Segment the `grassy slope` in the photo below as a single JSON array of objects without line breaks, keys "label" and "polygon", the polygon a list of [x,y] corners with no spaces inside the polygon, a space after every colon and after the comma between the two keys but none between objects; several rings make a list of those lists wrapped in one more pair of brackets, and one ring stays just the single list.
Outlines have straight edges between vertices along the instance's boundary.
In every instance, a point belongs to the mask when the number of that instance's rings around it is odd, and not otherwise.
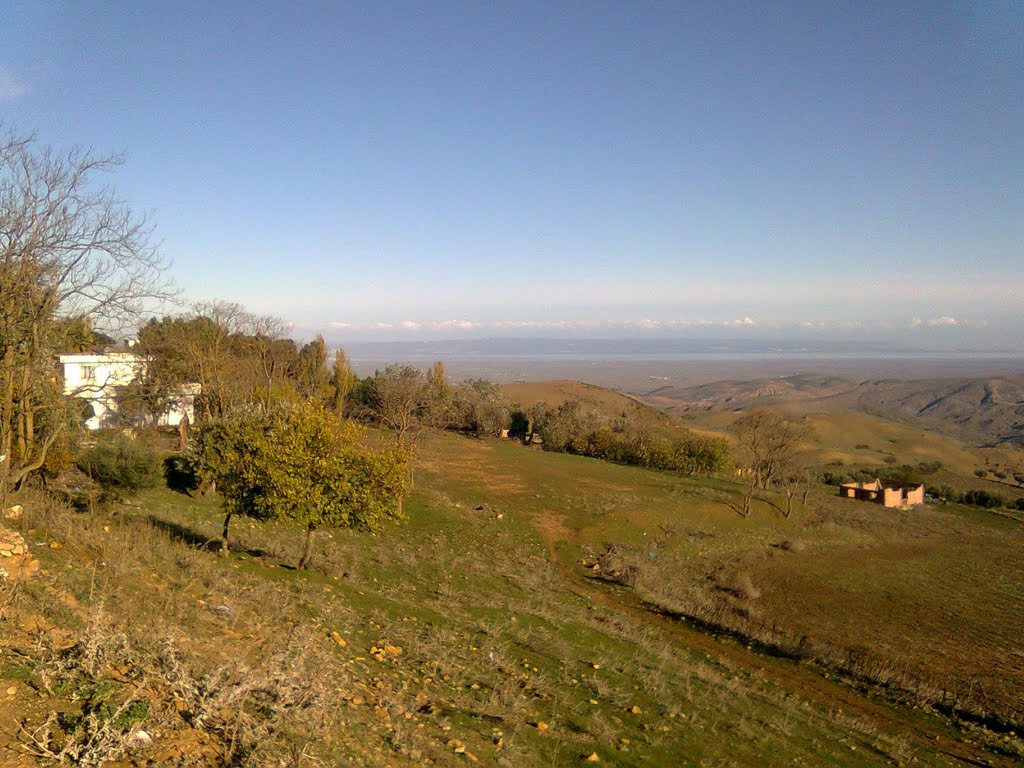
[{"label": "grassy slope", "polygon": [[[441,484],[469,483],[464,490],[493,498],[496,492],[530,513],[538,528],[560,542],[567,562],[615,542],[639,569],[637,589],[666,607],[707,616],[742,629],[779,622],[779,637],[807,637],[842,654],[851,649],[874,648],[865,664],[900,663],[942,685],[982,686],[990,709],[1023,718],[1019,705],[1024,676],[1014,638],[1024,621],[1024,528],[1015,521],[957,505],[900,512],[815,493],[810,510],[801,508],[787,521],[769,503],[757,503],[751,519],[742,519],[733,510],[738,489],[730,482],[688,479],[568,456],[540,454],[505,443],[466,449],[472,457],[472,468],[451,456],[454,446],[439,452],[442,457],[434,482]],[[751,578],[762,596],[754,601],[737,601],[730,593],[744,577]],[[790,553],[776,546],[787,540],[798,540],[805,551]],[[781,496],[766,496],[784,507]]]},{"label": "grassy slope", "polygon": [[[628,553],[670,565],[677,583],[754,553],[753,567],[785,561],[766,555],[780,536],[807,538],[807,558],[822,558],[821,566],[794,574],[753,568],[753,578],[804,578],[793,594],[813,595],[830,557],[871,540],[871,523],[856,516],[808,529],[806,513],[784,522],[768,505],[759,504],[750,520],[741,520],[723,503],[735,494],[729,483],[695,481],[568,456],[546,454],[503,443],[438,436],[421,448],[416,491],[407,506],[411,522],[376,535],[339,532],[321,547],[318,572],[299,573],[280,566],[297,559],[299,531],[240,520],[235,527],[239,553],[225,561],[202,548],[202,540],[216,537],[221,518],[216,504],[164,491],[151,492],[117,518],[77,516],[30,507],[20,524],[43,559],[47,575],[10,597],[0,647],[20,649],[0,655],[0,693],[15,688],[0,716],[0,732],[11,732],[14,717],[41,718],[47,706],[76,707],[66,696],[50,699],[37,682],[48,661],[32,650],[56,629],[46,625],[56,618],[74,635],[94,626],[99,604],[143,651],[154,638],[169,638],[200,659],[242,657],[303,627],[311,629],[321,674],[335,686],[336,720],[309,747],[333,765],[467,765],[466,749],[481,765],[573,765],[593,753],[613,765],[829,765],[962,764],[969,755],[984,755],[998,765],[1011,762],[982,745],[996,738],[976,729],[966,734],[923,712],[890,708],[807,669],[756,654],[642,611],[631,595],[585,580],[577,558],[606,541],[619,542]],[[167,762],[201,742],[212,759],[224,745],[154,705],[155,752]],[[1012,571],[998,587],[1012,606],[1022,602]],[[403,652],[375,658],[369,650],[390,643]],[[774,586],[765,581],[763,602],[775,600]],[[333,630],[348,641],[342,649],[328,638]],[[1021,570],[1011,550],[1002,566]],[[1020,531],[1007,527],[999,532],[1014,542]],[[50,539],[64,543],[60,550],[41,547]],[[988,520],[971,521],[987,531]]]}]

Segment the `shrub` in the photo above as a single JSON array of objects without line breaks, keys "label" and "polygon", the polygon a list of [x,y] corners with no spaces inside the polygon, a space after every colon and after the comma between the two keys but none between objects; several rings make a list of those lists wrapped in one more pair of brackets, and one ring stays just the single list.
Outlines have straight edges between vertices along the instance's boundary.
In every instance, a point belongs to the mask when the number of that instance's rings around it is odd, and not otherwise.
[{"label": "shrub", "polygon": [[974,475],[979,478],[985,478],[987,474],[987,471],[983,469],[977,469],[974,471]]},{"label": "shrub", "polygon": [[984,490],[970,490],[965,493],[963,497],[963,503],[986,508],[993,508],[1005,505],[1005,500],[999,495],[990,493]]},{"label": "shrub", "polygon": [[158,456],[150,447],[119,434],[114,440],[103,441],[79,454],[76,463],[77,467],[99,485],[102,490],[101,500],[106,501],[118,500],[128,493],[157,486],[161,478],[161,464]]},{"label": "shrub", "polygon": [[958,503],[962,501],[962,496],[960,492],[948,485],[933,487],[926,488],[928,494],[932,496],[949,502]]},{"label": "shrub", "polygon": [[826,485],[835,486],[839,486],[848,481],[848,476],[841,473],[836,473],[829,471],[825,471],[822,475],[822,482]]},{"label": "shrub", "polygon": [[1008,476],[1007,472],[1000,470],[993,470],[993,475],[997,478],[1001,480],[1005,480]]},{"label": "shrub", "polygon": [[164,478],[169,488],[178,492],[187,493],[198,488],[200,480],[195,459],[192,455],[180,454],[167,456],[163,463]]}]

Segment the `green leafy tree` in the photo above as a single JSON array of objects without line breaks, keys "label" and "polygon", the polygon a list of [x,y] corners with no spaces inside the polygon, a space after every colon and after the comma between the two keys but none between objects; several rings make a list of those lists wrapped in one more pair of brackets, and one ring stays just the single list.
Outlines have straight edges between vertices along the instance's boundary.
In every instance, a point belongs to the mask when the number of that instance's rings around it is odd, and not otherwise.
[{"label": "green leafy tree", "polygon": [[440,429],[445,429],[450,426],[455,415],[454,400],[454,390],[447,376],[443,363],[437,360],[432,366],[426,377],[426,417],[431,426]]},{"label": "green leafy tree", "polygon": [[196,399],[197,415],[201,421],[217,418],[245,404],[259,402],[268,408],[280,401],[294,400],[299,389],[298,352],[294,341],[284,337],[285,324],[277,318],[252,314],[239,305],[231,302],[215,301],[194,305],[190,313],[151,320],[139,330],[137,352],[146,358],[146,369],[124,394],[126,404],[138,403],[149,410],[152,419],[172,407],[185,384],[199,383],[202,394]]},{"label": "green leafy tree", "polygon": [[356,386],[358,379],[351,366],[344,351],[340,349],[336,351],[332,367],[330,380],[331,394],[331,399],[334,410],[341,416],[345,416],[347,404]]},{"label": "green leafy tree", "polygon": [[306,398],[328,399],[331,388],[331,377],[328,367],[328,352],[326,343],[322,335],[318,334],[314,340],[302,346],[299,352],[296,365],[297,381],[300,394]]},{"label": "green leafy tree", "polygon": [[512,408],[497,384],[482,379],[462,383],[453,391],[453,413],[451,425],[460,430],[476,436],[497,436],[510,425]]},{"label": "green leafy tree", "polygon": [[404,495],[409,454],[402,446],[374,450],[363,442],[361,428],[326,409],[312,398],[300,405],[284,405],[267,412],[253,408],[230,416],[206,428],[197,443],[196,458],[202,478],[216,482],[226,509],[223,549],[226,553],[230,518],[237,513],[263,520],[290,520],[306,527],[305,545],[298,566],[305,569],[312,556],[315,531],[325,527],[375,530],[386,522],[403,518],[400,501]]}]

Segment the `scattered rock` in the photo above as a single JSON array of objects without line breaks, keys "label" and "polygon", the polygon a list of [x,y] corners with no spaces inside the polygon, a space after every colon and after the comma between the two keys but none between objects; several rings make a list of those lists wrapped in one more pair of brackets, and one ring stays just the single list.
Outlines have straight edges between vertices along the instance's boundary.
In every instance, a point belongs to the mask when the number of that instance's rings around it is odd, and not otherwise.
[{"label": "scattered rock", "polygon": [[641,714],[641,709],[636,705],[634,705],[630,707],[628,711],[632,714],[636,715]]},{"label": "scattered rock", "polygon": [[19,504],[16,504],[4,510],[2,517],[6,520],[16,521],[22,518],[23,514],[23,506]]},{"label": "scattered rock", "polygon": [[145,745],[148,745],[152,743],[152,738],[145,730],[139,729],[141,730],[137,731],[134,737],[136,740]]},{"label": "scattered rock", "polygon": [[599,756],[595,751],[586,757],[586,762],[590,762],[592,763],[601,761]]},{"label": "scattered rock", "polygon": [[22,536],[16,532],[0,526],[0,581],[13,580],[26,580],[39,570],[39,561],[29,553],[27,544]]},{"label": "scattered rock", "polygon": [[57,550],[62,549],[62,544],[58,541],[54,540],[49,542],[49,548],[52,550]]},{"label": "scattered rock", "polygon": [[549,728],[548,724],[542,721],[538,721],[535,725],[536,729],[540,732],[544,732]]}]

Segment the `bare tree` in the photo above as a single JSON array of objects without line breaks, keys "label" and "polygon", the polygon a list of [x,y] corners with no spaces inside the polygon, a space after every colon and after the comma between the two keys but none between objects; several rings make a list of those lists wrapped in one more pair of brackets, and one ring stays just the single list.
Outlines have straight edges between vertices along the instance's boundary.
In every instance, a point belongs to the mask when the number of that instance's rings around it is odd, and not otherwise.
[{"label": "bare tree", "polygon": [[156,411],[164,406],[170,394],[185,384],[200,383],[202,395],[197,402],[200,415],[207,419],[220,416],[239,404],[260,401],[269,406],[284,388],[296,361],[295,343],[284,337],[288,327],[278,318],[253,314],[239,304],[222,301],[195,304],[190,313],[150,321],[139,330],[139,350],[147,359],[146,371],[135,384],[147,393]]},{"label": "bare tree", "polygon": [[426,381],[421,371],[411,366],[401,366],[390,364],[382,371],[377,371],[367,382],[367,398],[369,407],[383,427],[394,430],[400,444],[404,444],[415,428],[419,426],[427,408],[428,400]]},{"label": "bare tree", "polygon": [[38,144],[36,138],[7,130],[0,140],[0,458],[0,496],[44,464],[48,449],[68,426],[68,408],[56,385],[53,355],[64,346],[65,337],[77,324],[68,320],[88,317],[95,328],[122,329],[139,313],[147,299],[168,299],[172,291],[160,274],[165,265],[150,241],[151,227],[144,217],[137,216],[111,187],[95,182],[123,162],[119,156],[99,157],[85,149],[58,150]]},{"label": "bare tree", "polygon": [[735,435],[739,449],[737,458],[742,468],[752,470],[755,486],[762,488],[769,487],[784,467],[792,463],[805,442],[811,437],[812,431],[806,423],[792,419],[779,412],[767,409],[759,409],[743,414],[730,425],[729,430]]}]

